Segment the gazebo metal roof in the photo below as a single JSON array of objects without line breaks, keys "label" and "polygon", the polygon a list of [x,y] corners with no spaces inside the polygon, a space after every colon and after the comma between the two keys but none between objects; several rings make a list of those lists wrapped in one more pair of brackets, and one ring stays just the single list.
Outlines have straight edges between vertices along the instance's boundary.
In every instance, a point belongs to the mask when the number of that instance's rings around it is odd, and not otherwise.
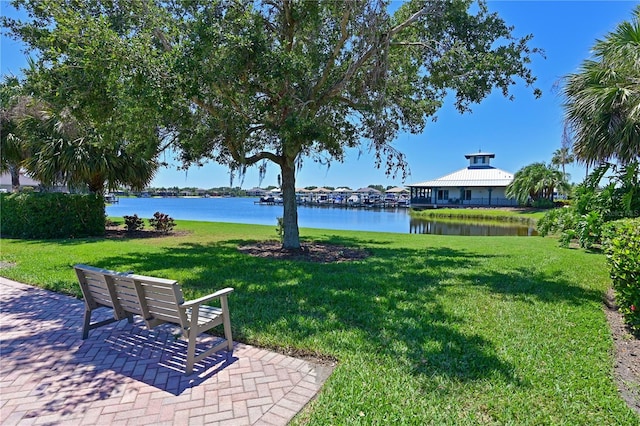
[{"label": "gazebo metal roof", "polygon": [[492,167],[482,168],[478,168],[468,167],[436,179],[417,183],[409,185],[411,187],[499,187],[505,187],[513,181],[513,174],[497,168]]}]

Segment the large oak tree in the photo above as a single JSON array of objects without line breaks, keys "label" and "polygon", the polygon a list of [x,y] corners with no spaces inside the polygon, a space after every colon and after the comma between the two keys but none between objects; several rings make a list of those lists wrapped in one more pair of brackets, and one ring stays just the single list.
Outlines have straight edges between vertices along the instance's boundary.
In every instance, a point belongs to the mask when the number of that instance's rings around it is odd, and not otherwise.
[{"label": "large oak tree", "polygon": [[[406,159],[392,144],[399,131],[421,132],[451,92],[457,109],[464,112],[497,88],[507,97],[517,78],[529,86],[535,81],[528,66],[531,54],[537,51],[528,46],[531,36],[516,38],[503,20],[487,9],[485,3],[462,0],[408,1],[391,14],[387,0],[317,1],[270,0],[238,1],[217,0],[127,1],[17,0],[36,19],[30,22],[5,22],[12,32],[38,51],[45,51],[42,66],[67,78],[59,81],[79,99],[89,102],[99,99],[91,113],[113,125],[146,132],[162,128],[170,138],[164,141],[177,145],[185,166],[209,159],[228,165],[233,172],[243,172],[246,167],[271,162],[280,168],[284,213],[284,249],[300,248],[295,192],[296,171],[306,159],[321,161],[342,161],[347,148],[371,149],[375,153],[378,166],[392,173],[405,171]],[[86,69],[93,70],[106,87],[94,87],[81,79],[96,80]],[[69,51],[77,60],[69,68]],[[140,98],[131,103],[133,92]],[[144,113],[136,118],[135,109]]]}]

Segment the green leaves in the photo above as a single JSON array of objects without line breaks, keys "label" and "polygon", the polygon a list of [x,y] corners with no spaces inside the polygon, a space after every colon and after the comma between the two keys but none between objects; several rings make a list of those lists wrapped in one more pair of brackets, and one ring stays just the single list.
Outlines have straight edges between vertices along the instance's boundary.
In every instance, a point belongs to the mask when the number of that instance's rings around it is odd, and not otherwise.
[{"label": "green leaves", "polygon": [[17,77],[11,76],[4,76],[3,80],[0,84],[0,171],[12,170],[17,172],[26,155],[24,145],[17,131],[18,122],[28,106],[29,102],[29,97],[24,94],[22,84]]},{"label": "green leaves", "polygon": [[[501,19],[482,8],[477,15],[468,14],[468,2],[407,3],[392,18],[383,2],[258,2],[253,8],[228,1],[213,7],[193,7],[180,25],[184,30],[183,43],[175,46],[179,66],[174,70],[197,107],[187,112],[195,117],[175,124],[190,143],[184,145],[191,153],[188,158],[203,156],[218,158],[218,153],[233,156],[233,162],[243,162],[266,149],[277,155],[286,155],[289,161],[300,155],[314,157],[328,154],[329,159],[342,159],[344,147],[360,146],[367,138],[382,157],[391,155],[390,169],[404,166],[404,159],[389,146],[399,131],[421,132],[427,119],[440,107],[448,87],[457,91],[460,110],[467,110],[470,103],[477,102],[498,86],[506,95],[516,75],[530,85],[534,79],[524,65],[535,50],[527,47],[529,37],[519,40],[511,39],[510,30]],[[203,139],[193,132],[193,120],[207,125],[197,129]],[[221,137],[205,137],[212,133]],[[500,40],[508,40],[502,47]]]},{"label": "green leaves", "polygon": [[520,204],[526,204],[530,200],[535,201],[541,199],[547,199],[553,202],[553,194],[555,189],[566,186],[566,177],[559,171],[543,163],[534,163],[524,167],[515,173],[513,181],[506,189],[506,195],[517,199]]},{"label": "green leaves", "polygon": [[35,19],[23,22],[4,19],[2,23],[38,53],[38,58],[25,73],[26,77],[24,92],[31,94],[33,106],[21,116],[19,129],[29,153],[25,166],[46,185],[61,180],[72,186],[99,192],[108,187],[114,189],[121,185],[140,188],[149,183],[157,168],[156,160],[160,142],[168,132],[161,127],[160,113],[171,107],[162,88],[162,63],[156,50],[160,42],[153,44],[153,31],[161,14],[148,2],[104,3],[99,1],[73,2],[52,0],[44,2],[18,1]]},{"label": "green leaves", "polygon": [[104,235],[105,226],[104,201],[103,196],[59,193],[21,193],[8,195],[0,194],[0,211],[2,219],[0,226],[0,231],[4,237],[45,239],[58,238],[74,238]]},{"label": "green leaves", "polygon": [[[624,167],[620,167],[609,164],[602,164],[589,175],[584,182],[575,187],[573,204],[566,208],[550,210],[538,223],[538,231],[544,236],[550,233],[561,233],[560,244],[566,247],[575,239],[579,242],[580,246],[586,248],[591,248],[595,245],[605,242],[609,239],[616,236],[618,227],[617,222],[610,223],[620,218],[640,216],[640,201],[639,166],[637,162],[633,162]],[[609,184],[600,187],[602,179],[609,173]],[[619,228],[624,231],[624,226]]]},{"label": "green leaves", "polygon": [[611,271],[611,276],[616,294],[616,300],[620,310],[624,315],[627,322],[636,333],[640,333],[640,219],[635,218],[612,222],[608,227],[607,232],[609,237],[604,244]]},{"label": "green leaves", "polygon": [[142,144],[131,141],[103,137],[90,123],[77,120],[68,110],[59,111],[51,110],[48,105],[40,104],[46,114],[41,118],[30,116],[25,118],[20,126],[29,155],[22,163],[32,175],[46,185],[51,185],[61,181],[74,188],[87,189],[91,192],[102,193],[104,189],[116,189],[120,186],[127,186],[142,189],[151,181],[158,167],[155,149],[149,150]]},{"label": "green leaves", "polygon": [[569,124],[574,134],[574,151],[578,160],[588,164],[596,164],[606,161],[618,161],[624,165],[638,160],[640,151],[640,6],[635,10],[632,21],[622,23],[602,40],[597,40],[593,48],[594,59],[584,61],[579,72],[566,76],[563,92],[566,99],[565,108],[565,119]]}]

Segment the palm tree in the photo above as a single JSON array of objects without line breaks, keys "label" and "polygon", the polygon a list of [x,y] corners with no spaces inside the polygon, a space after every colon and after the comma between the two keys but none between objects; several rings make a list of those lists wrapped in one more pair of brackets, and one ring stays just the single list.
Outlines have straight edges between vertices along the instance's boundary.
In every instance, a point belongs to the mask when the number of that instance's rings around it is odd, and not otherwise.
[{"label": "palm tree", "polygon": [[124,140],[106,140],[90,125],[75,118],[67,107],[58,112],[48,104],[41,102],[41,108],[38,113],[24,119],[21,123],[24,133],[29,135],[28,145],[32,155],[23,163],[33,176],[46,185],[52,185],[58,182],[64,183],[73,188],[85,188],[92,193],[103,194],[105,189],[114,190],[121,186],[129,186],[135,189],[143,189],[153,178],[158,167],[156,151],[147,152],[137,145]]},{"label": "palm tree", "polygon": [[552,202],[554,198],[554,190],[559,189],[568,190],[568,184],[565,177],[560,171],[549,166],[541,162],[537,162],[524,167],[515,174],[512,182],[506,187],[506,195],[517,200],[521,204],[527,204],[530,200],[534,202],[541,199],[547,199]]},{"label": "palm tree", "polygon": [[[562,147],[554,151],[551,161],[552,165],[557,167],[560,166],[562,170],[562,175],[564,180],[568,182],[568,176],[565,169],[565,165],[573,163],[575,159],[570,147],[570,141],[567,128],[565,127],[563,134],[563,140]],[[565,193],[564,189],[562,192]]]},{"label": "palm tree", "polygon": [[25,114],[29,104],[29,97],[22,95],[22,85],[18,78],[7,74],[0,85],[0,172],[10,171],[12,185],[12,191],[15,192],[19,191],[20,185],[20,173],[24,160],[27,158],[28,154],[18,132],[18,124],[20,120]]},{"label": "palm tree", "polygon": [[566,176],[565,165],[570,164],[574,162],[574,156],[571,151],[569,147],[562,147],[553,152],[553,156],[551,160],[551,164],[555,166],[561,166],[563,176]]},{"label": "palm tree", "polygon": [[595,59],[584,61],[578,73],[565,76],[564,95],[566,99],[565,107],[565,119],[575,136],[573,150],[578,161],[591,165],[607,161],[617,161],[624,165],[637,161],[640,156],[640,65],[640,5],[635,10],[631,21],[622,23],[602,40],[597,40],[593,50]]},{"label": "palm tree", "polygon": [[61,182],[73,187],[86,187],[92,193],[103,193],[105,188],[115,189],[120,185],[125,185],[140,189],[151,181],[158,166],[153,155],[145,155],[139,150],[123,141],[108,143],[101,138],[91,126],[83,125],[66,108],[57,113],[52,106],[41,100],[24,94],[24,85],[14,76],[6,76],[0,86],[0,97],[2,107],[0,111],[0,171],[8,170],[11,174],[13,191],[17,192],[20,188],[19,173],[23,167],[34,177],[47,187]]},{"label": "palm tree", "polygon": [[551,164],[555,166],[561,166],[563,175],[567,179],[567,175],[565,169],[565,165],[573,163],[575,161],[575,157],[572,151],[571,146],[572,144],[569,127],[565,124],[563,131],[561,148],[555,151],[554,151],[552,159]]}]

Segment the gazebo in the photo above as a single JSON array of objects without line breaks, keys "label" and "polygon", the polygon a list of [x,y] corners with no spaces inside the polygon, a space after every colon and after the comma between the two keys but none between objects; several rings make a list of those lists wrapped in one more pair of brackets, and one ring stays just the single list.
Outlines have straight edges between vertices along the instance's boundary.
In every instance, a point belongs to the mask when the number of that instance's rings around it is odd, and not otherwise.
[{"label": "gazebo", "polygon": [[439,178],[409,185],[411,193],[411,207],[430,207],[435,208],[445,206],[518,206],[516,199],[507,197],[505,193],[507,187],[513,180],[513,174],[490,165],[490,160],[496,156],[492,153],[479,152],[474,154],[468,154],[464,157],[469,160],[469,166],[465,168]]}]

